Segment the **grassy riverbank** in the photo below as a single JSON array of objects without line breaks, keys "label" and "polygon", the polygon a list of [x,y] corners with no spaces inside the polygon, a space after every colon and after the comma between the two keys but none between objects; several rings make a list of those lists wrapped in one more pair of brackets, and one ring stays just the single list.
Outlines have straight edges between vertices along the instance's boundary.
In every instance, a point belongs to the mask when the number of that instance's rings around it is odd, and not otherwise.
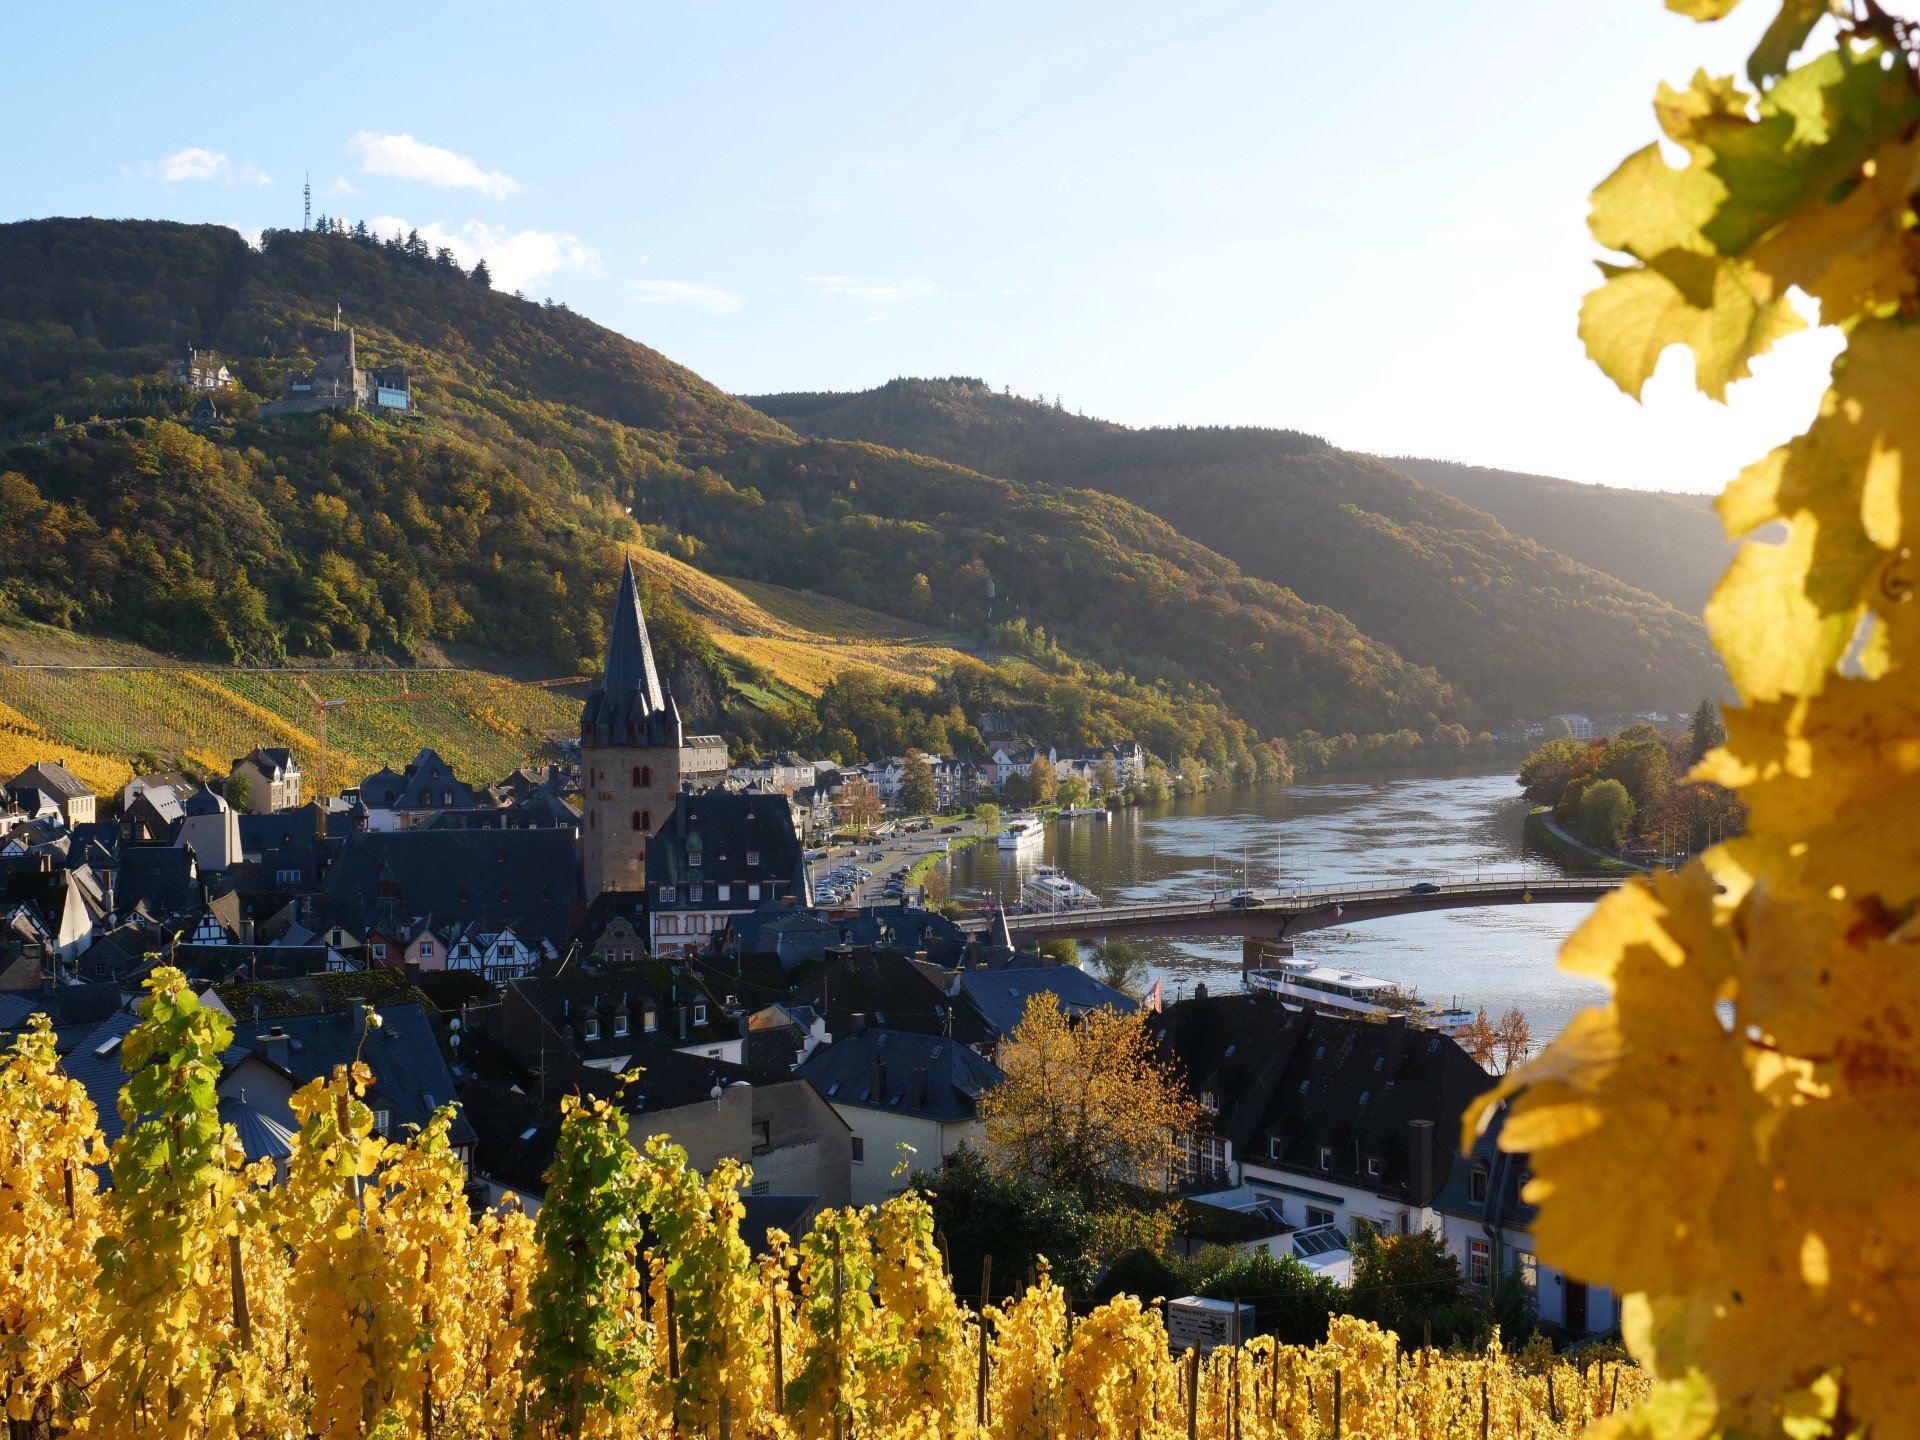
[{"label": "grassy riverbank", "polygon": [[1556,858],[1592,870],[1615,874],[1643,873],[1645,867],[1636,865],[1579,842],[1550,825],[1551,808],[1538,805],[1529,811],[1525,826],[1527,838]]}]

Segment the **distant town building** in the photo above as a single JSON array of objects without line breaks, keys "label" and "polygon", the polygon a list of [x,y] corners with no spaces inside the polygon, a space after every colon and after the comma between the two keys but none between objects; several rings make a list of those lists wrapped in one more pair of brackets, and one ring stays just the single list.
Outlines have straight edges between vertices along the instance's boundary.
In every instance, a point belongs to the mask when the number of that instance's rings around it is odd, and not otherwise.
[{"label": "distant town building", "polygon": [[266,814],[299,808],[301,804],[301,769],[289,750],[282,747],[260,747],[234,761],[229,774],[229,795],[243,790],[248,813]]},{"label": "distant town building", "polygon": [[96,796],[74,773],[58,761],[43,761],[29,766],[6,783],[6,790],[16,805],[30,817],[54,810],[68,827],[91,823],[95,818]]},{"label": "distant town building", "polygon": [[311,413],[333,409],[359,410],[398,415],[411,409],[410,379],[404,367],[362,368],[357,363],[355,332],[350,328],[335,328],[322,336],[322,358],[311,371],[288,370],[283,378],[282,398],[261,406],[260,414]]}]

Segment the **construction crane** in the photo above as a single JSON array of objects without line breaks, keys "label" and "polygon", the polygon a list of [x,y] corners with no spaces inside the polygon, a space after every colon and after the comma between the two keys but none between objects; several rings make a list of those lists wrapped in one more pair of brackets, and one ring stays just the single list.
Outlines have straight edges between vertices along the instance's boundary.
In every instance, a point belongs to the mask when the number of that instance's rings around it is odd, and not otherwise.
[{"label": "construction crane", "polygon": [[575,676],[528,682],[510,682],[495,686],[461,691],[411,691],[405,671],[401,675],[401,691],[397,694],[324,699],[301,676],[297,682],[313,703],[314,725],[317,747],[316,834],[325,839],[326,811],[325,804],[329,789],[327,737],[328,717],[331,711],[372,704],[402,704],[437,699],[478,698],[529,689],[550,689],[591,682],[591,677]]}]

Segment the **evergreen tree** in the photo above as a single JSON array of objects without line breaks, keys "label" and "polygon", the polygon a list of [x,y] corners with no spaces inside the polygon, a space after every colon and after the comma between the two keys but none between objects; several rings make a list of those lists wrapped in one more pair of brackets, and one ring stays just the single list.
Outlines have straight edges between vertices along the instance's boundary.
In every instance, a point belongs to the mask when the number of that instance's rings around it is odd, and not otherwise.
[{"label": "evergreen tree", "polygon": [[476,263],[471,273],[470,278],[485,288],[492,288],[492,278],[484,257]]},{"label": "evergreen tree", "polygon": [[1723,744],[1726,739],[1726,730],[1717,708],[1710,699],[1702,699],[1692,717],[1686,760],[1689,768],[1697,764],[1711,750]]}]

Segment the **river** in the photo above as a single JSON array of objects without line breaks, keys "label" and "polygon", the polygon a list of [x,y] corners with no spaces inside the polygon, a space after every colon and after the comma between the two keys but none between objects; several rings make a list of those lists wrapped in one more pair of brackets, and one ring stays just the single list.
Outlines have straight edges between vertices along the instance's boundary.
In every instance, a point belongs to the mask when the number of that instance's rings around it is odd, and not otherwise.
[{"label": "river", "polygon": [[[1497,872],[1564,873],[1553,862],[1523,847],[1526,806],[1509,767],[1492,774],[1480,768],[1416,773],[1400,770],[1341,772],[1295,784],[1220,791],[1117,812],[1109,821],[1082,819],[1049,825],[1043,845],[1029,845],[1018,857],[983,845],[954,857],[952,881],[959,898],[1018,900],[1020,868],[1052,863],[1106,899],[1146,901],[1209,893],[1218,886],[1305,890],[1385,879],[1400,883]],[[1428,913],[1303,934],[1295,943],[1298,956],[1398,981],[1428,1000],[1486,1006],[1495,1018],[1514,1005],[1527,1013],[1536,1044],[1556,1034],[1576,1011],[1605,997],[1600,985],[1556,970],[1557,948],[1591,908],[1584,905],[1542,904]],[[1137,939],[1168,999],[1203,981],[1214,989],[1239,987],[1239,939]]]}]

